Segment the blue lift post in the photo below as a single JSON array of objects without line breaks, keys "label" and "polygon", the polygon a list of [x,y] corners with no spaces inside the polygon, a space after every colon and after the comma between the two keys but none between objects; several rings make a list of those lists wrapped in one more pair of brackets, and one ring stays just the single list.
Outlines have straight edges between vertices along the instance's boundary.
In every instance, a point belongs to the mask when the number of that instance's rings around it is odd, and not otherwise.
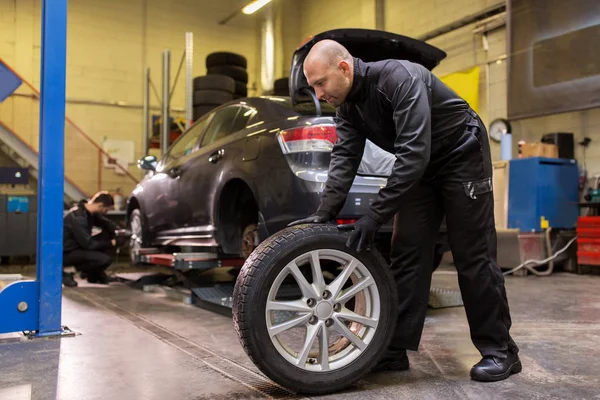
[{"label": "blue lift post", "polygon": [[67,0],[42,0],[41,83],[40,111],[39,160],[38,195],[39,213],[38,219],[36,280],[15,282],[0,290],[0,333],[27,331],[35,331],[37,336],[44,337],[64,334],[61,324],[63,221],[64,177],[64,123],[65,119],[66,43]]}]

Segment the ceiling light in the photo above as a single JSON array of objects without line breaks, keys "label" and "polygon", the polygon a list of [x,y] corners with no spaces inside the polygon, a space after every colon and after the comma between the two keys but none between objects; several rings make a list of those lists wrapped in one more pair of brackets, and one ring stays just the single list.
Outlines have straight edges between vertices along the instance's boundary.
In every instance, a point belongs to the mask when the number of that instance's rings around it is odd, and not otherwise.
[{"label": "ceiling light", "polygon": [[272,0],[254,0],[242,9],[243,14],[252,14],[270,2]]}]

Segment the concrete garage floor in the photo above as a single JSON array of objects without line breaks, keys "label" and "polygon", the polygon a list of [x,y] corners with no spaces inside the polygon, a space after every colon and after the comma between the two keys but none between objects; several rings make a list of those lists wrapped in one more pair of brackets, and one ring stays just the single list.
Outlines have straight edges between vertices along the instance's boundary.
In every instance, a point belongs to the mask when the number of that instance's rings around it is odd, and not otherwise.
[{"label": "concrete garage floor", "polygon": [[[134,290],[122,284],[113,284],[108,287],[82,284],[77,288],[64,290],[63,323],[78,333],[76,337],[25,342],[5,341],[0,344],[0,399],[12,400],[31,399],[217,399],[300,398],[274,385],[255,368],[243,351],[235,335],[230,318],[154,294]],[[600,399],[600,377],[597,366],[600,353],[600,277],[560,273],[547,278],[525,277],[507,277],[507,287],[513,318],[513,336],[521,348],[523,372],[505,381],[496,383],[476,383],[468,378],[469,368],[480,359],[470,341],[464,308],[429,310],[421,348],[418,353],[409,352],[411,370],[407,372],[371,374],[345,392],[317,398],[354,399]],[[450,270],[434,274],[434,285],[440,287],[456,287],[456,277]]]}]

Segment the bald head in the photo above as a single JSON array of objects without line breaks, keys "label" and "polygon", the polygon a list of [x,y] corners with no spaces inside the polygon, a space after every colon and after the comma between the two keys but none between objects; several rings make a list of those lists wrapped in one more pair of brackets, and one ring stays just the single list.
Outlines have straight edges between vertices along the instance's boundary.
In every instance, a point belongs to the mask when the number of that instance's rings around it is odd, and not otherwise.
[{"label": "bald head", "polygon": [[332,40],[323,40],[316,43],[311,49],[304,62],[305,66],[314,62],[319,62],[328,64],[330,66],[335,66],[342,60],[351,65],[353,60],[352,57],[346,48],[337,42]]},{"label": "bald head", "polygon": [[318,98],[326,101],[335,107],[337,107],[343,103],[352,86],[353,78],[353,58],[345,47],[333,40],[323,40],[318,42],[312,47],[303,64],[305,76],[309,85],[313,87]]}]

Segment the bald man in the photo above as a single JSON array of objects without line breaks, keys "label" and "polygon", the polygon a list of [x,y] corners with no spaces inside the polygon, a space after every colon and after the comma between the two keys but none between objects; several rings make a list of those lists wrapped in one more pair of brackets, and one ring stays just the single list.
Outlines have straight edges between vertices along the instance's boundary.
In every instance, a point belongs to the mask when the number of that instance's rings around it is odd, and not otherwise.
[{"label": "bald man", "polygon": [[324,223],[333,220],[342,207],[361,161],[366,139],[395,155],[395,162],[386,186],[380,190],[367,215],[360,218],[346,244],[359,252],[369,247],[381,225],[394,218],[391,258],[391,266],[400,299],[396,331],[387,355],[381,361],[375,370],[406,370],[409,366],[406,350],[418,350],[424,323],[431,281],[435,240],[442,218],[446,216],[448,233],[473,343],[483,357],[470,371],[471,378],[480,381],[500,381],[522,370],[517,348],[509,333],[511,321],[502,272],[496,261],[496,237],[491,177],[492,169],[487,132],[483,123],[467,103],[423,66],[403,60],[386,60],[370,63],[352,57],[344,47],[334,41],[324,40],[314,45],[304,62],[304,75],[319,99],[326,101],[337,109],[335,120],[338,138],[332,152],[329,174],[319,207],[314,215],[291,224]]}]

